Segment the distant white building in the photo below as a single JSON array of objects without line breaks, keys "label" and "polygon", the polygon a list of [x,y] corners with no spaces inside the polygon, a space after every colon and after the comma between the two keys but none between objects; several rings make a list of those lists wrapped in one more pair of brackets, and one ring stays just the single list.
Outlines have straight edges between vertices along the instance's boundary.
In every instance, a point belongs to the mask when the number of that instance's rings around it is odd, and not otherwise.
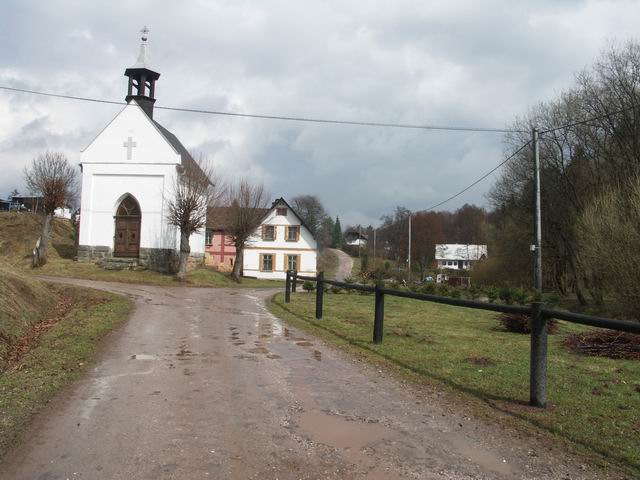
[{"label": "distant white building", "polygon": [[467,270],[471,268],[478,261],[487,258],[487,245],[457,244],[437,244],[435,247],[435,257],[438,269]]},{"label": "distant white building", "polygon": [[345,233],[344,237],[344,241],[346,245],[353,246],[366,246],[369,238],[365,235],[355,230],[350,230]]}]

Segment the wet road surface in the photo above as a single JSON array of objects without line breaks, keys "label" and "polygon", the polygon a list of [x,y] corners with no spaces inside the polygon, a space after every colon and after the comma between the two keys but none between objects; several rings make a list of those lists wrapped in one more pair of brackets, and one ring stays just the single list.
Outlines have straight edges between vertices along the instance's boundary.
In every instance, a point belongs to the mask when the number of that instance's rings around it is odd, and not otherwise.
[{"label": "wet road surface", "polygon": [[274,291],[173,288],[68,280],[76,283],[127,295],[135,299],[136,309],[128,324],[107,338],[102,355],[87,376],[55,399],[35,420],[21,443],[8,453],[0,467],[0,479],[349,479],[526,479],[600,478],[532,440],[518,439],[492,426],[456,414],[438,403],[437,394],[425,401],[405,385],[282,323],[265,310],[264,301]]}]

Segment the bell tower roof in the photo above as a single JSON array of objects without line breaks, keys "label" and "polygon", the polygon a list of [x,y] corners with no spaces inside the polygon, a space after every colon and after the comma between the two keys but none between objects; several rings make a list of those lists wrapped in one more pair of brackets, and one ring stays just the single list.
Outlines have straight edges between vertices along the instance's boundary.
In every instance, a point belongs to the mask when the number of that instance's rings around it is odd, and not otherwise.
[{"label": "bell tower roof", "polygon": [[125,98],[128,104],[134,98],[151,119],[153,116],[153,105],[155,102],[155,82],[159,79],[160,74],[151,69],[149,62],[148,47],[148,37],[149,29],[145,26],[141,31],[141,43],[137,62],[132,66],[126,69],[124,75],[129,78],[127,95]]}]

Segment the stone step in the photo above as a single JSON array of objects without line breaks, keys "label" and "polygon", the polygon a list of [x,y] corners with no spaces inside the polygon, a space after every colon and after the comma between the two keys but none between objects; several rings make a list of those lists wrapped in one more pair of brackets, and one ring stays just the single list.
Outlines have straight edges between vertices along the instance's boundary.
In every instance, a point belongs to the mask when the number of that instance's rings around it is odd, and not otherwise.
[{"label": "stone step", "polygon": [[101,260],[100,264],[104,270],[122,270],[127,269],[132,270],[138,267],[139,263],[138,258],[116,257],[112,257],[108,258],[105,258]]}]

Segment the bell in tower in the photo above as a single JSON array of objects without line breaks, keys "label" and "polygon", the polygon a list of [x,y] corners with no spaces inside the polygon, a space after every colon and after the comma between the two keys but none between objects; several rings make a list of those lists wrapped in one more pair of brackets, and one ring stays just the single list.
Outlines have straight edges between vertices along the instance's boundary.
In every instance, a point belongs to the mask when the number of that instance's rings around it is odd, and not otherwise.
[{"label": "bell in tower", "polygon": [[155,83],[161,75],[151,69],[148,60],[147,44],[149,29],[145,26],[141,31],[142,36],[139,55],[136,64],[126,69],[124,75],[128,77],[128,93],[126,97],[127,104],[134,98],[137,102],[150,118],[153,118],[153,106],[155,102]]}]

